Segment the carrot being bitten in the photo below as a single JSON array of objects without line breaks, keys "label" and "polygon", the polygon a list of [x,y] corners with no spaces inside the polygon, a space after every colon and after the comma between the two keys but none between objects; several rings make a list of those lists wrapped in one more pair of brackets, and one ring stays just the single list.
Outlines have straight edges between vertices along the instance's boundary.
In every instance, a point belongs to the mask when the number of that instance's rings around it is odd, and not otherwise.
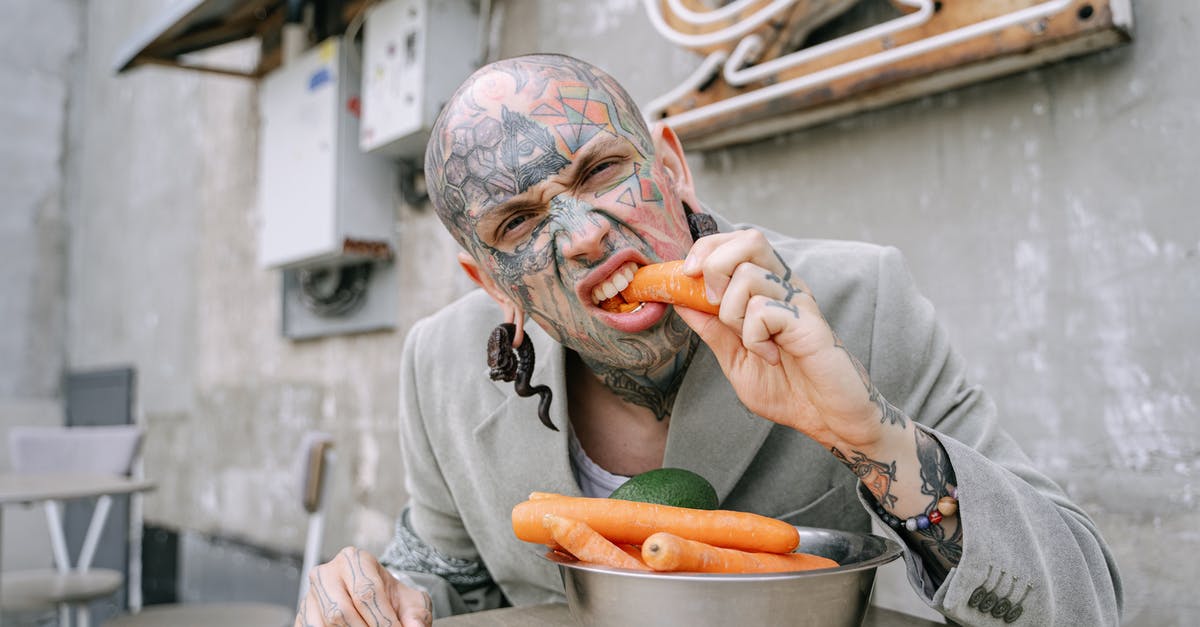
[{"label": "carrot being bitten", "polygon": [[685,275],[682,270],[683,260],[675,260],[643,266],[637,269],[630,284],[615,296],[601,302],[600,307],[608,311],[619,312],[629,311],[637,307],[643,302],[659,302],[677,305],[716,315],[720,306],[709,303],[705,295],[704,278]]}]

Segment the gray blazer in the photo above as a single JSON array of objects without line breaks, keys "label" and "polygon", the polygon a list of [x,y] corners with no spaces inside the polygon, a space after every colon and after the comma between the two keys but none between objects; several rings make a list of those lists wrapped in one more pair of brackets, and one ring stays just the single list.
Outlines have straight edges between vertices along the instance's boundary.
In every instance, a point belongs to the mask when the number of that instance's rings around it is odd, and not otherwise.
[{"label": "gray blazer", "polygon": [[[829,323],[868,370],[873,381],[889,401],[936,435],[955,466],[965,541],[962,560],[940,587],[933,587],[918,560],[905,551],[909,581],[930,606],[960,624],[1000,625],[1004,622],[967,604],[978,586],[995,587],[1001,570],[1007,574],[995,593],[1004,596],[1013,580],[1012,603],[1028,588],[1019,625],[1116,625],[1121,597],[1116,564],[1091,520],[1036,468],[1001,428],[992,401],[966,380],[964,363],[952,350],[929,302],[919,295],[897,250],[858,243],[791,239],[766,232],[777,250],[809,285]],[[448,557],[482,561],[503,593],[515,606],[564,600],[555,567],[541,556],[546,549],[516,540],[510,526],[510,509],[534,490],[580,495],[568,458],[564,349],[533,324],[526,328],[539,356],[532,382],[550,386],[555,394],[550,415],[560,431],[548,431],[536,418],[537,397],[518,398],[511,384],[490,381],[484,352],[488,334],[501,320],[500,310],[479,290],[415,325],[405,341],[401,375],[401,443],[404,454],[411,529],[436,552]],[[663,466],[691,469],[712,481],[724,508],[757,512],[804,526],[869,531],[873,514],[857,492],[855,477],[827,451],[806,436],[753,415],[741,405],[710,351],[702,345],[684,378],[673,409]]]}]

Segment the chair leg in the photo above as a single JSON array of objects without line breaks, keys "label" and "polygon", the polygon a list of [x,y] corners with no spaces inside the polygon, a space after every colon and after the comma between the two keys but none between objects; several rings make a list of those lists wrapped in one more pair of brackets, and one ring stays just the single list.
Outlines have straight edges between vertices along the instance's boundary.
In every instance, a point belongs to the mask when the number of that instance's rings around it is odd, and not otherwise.
[{"label": "chair leg", "polygon": [[88,604],[84,603],[77,606],[77,627],[90,627],[90,608]]},{"label": "chair leg", "polygon": [[71,605],[63,603],[59,605],[59,627],[70,627],[71,623]]}]

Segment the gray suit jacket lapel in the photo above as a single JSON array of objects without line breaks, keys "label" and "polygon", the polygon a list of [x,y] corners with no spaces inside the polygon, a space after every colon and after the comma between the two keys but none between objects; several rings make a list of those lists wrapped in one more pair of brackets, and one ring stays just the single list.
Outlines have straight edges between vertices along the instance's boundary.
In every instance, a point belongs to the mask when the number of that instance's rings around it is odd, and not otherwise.
[{"label": "gray suit jacket lapel", "polygon": [[[558,433],[547,429],[537,417],[538,396],[519,397],[510,382],[494,381],[498,406],[472,432],[480,451],[478,459],[488,459],[493,466],[487,477],[491,494],[507,507],[527,498],[530,489],[576,496],[581,494],[571,469],[568,453],[567,430],[569,426],[565,377],[564,349],[535,325],[526,325],[526,334],[534,343],[537,358],[531,384],[550,386],[553,396],[550,411],[552,422],[559,428]],[[533,465],[516,451],[538,450],[542,457]],[[487,371],[478,376],[488,377]]]},{"label": "gray suit jacket lapel", "polygon": [[702,475],[713,485],[721,502],[729,495],[757,453],[771,429],[772,423],[750,412],[742,405],[708,346],[700,344],[675,400],[663,466],[684,468]]},{"label": "gray suit jacket lapel", "polygon": [[[564,349],[535,326],[531,325],[526,329],[534,344],[538,358],[532,383],[549,385],[552,391],[551,417],[559,432],[547,430],[537,418],[537,397],[522,398],[516,394],[511,383],[494,381],[498,406],[473,431],[482,459],[494,460],[494,469],[488,474],[489,490],[509,506],[526,498],[530,489],[573,495],[581,494],[570,465],[567,436],[568,428]],[[712,482],[721,502],[727,497],[752,461],[771,429],[772,423],[749,412],[739,401],[709,348],[701,343],[682,383],[674,405],[663,466],[690,469]],[[535,442],[534,450],[543,451],[543,457],[534,465],[512,453],[518,450],[529,450],[527,442]]]}]

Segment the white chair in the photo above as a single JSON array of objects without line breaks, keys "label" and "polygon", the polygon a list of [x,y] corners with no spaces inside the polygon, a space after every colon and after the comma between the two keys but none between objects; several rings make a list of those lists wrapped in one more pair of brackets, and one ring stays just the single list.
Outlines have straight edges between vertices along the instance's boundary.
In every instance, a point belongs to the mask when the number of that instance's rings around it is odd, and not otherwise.
[{"label": "white chair", "polygon": [[[226,627],[236,625],[240,627],[286,627],[293,624],[298,608],[264,603],[196,603],[156,605],[144,608],[140,613],[122,616],[106,622],[104,627]],[[298,469],[301,478],[299,487],[301,505],[308,514],[308,530],[302,565],[298,603],[303,601],[307,587],[307,574],[315,565],[320,553],[323,530],[324,501],[328,480],[329,467],[333,460],[332,437],[326,433],[310,432],[305,435],[301,446]]]},{"label": "white chair", "polygon": [[[112,503],[112,496],[102,495],[97,498],[76,565],[71,565],[62,522],[62,504],[55,500],[43,501],[55,565],[54,569],[5,572],[0,580],[0,605],[8,609],[27,610],[58,606],[61,626],[66,627],[70,624],[71,608],[77,609],[78,625],[88,627],[90,622],[88,602],[109,597],[120,588],[124,580],[124,573],[110,569],[92,569],[91,564]],[[129,474],[142,439],[142,428],[132,425],[95,427],[15,427],[10,432],[9,442],[14,471],[18,474],[76,474],[125,476]]]}]

